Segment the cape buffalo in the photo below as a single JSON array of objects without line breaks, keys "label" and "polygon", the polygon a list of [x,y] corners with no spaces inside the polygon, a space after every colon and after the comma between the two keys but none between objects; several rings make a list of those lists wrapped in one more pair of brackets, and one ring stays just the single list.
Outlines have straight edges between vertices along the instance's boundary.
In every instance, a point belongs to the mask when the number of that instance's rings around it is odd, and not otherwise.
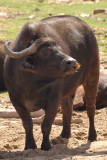
[{"label": "cape buffalo", "polygon": [[96,132],[94,124],[94,119],[96,104],[96,97],[99,75],[99,58],[97,42],[95,37],[92,31],[88,25],[80,19],[73,16],[56,16],[52,17],[46,18],[38,22],[33,22],[25,24],[15,39],[11,42],[6,42],[4,46],[5,50],[5,54],[8,55],[5,61],[4,72],[4,76],[6,84],[7,89],[12,103],[20,116],[22,120],[26,135],[25,149],[32,149],[36,148],[36,146],[33,135],[33,127],[32,120],[30,115],[30,111],[34,111],[43,108],[45,111],[45,117],[42,124],[43,141],[42,142],[41,149],[45,150],[49,150],[51,146],[49,139],[49,135],[51,130],[52,124],[57,112],[59,102],[63,103],[62,104],[63,120],[63,127],[61,137],[65,138],[69,138],[71,131],[70,127],[71,123],[72,107],[73,101],[75,94],[77,88],[82,84],[84,87],[87,106],[87,112],[89,119],[89,133],[88,140],[92,141],[96,139]]},{"label": "cape buffalo", "polygon": [[[102,107],[107,107],[107,73],[100,72],[99,79],[97,94],[96,99],[96,105],[97,109],[104,108]],[[86,103],[84,91],[83,86],[80,86],[76,91],[76,93],[73,105],[73,109],[76,110],[85,110],[86,108]]]}]

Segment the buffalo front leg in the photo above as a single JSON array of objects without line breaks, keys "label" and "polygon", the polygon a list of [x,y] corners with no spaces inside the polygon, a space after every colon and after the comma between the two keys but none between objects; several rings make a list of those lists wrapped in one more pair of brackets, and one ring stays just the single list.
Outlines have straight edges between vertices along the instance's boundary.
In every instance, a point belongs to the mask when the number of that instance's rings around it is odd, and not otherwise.
[{"label": "buffalo front leg", "polygon": [[94,75],[95,78],[96,76],[96,79],[92,80],[89,79],[85,85],[84,84],[85,96],[86,102],[87,114],[89,118],[89,131],[88,140],[92,141],[96,140],[97,135],[96,132],[94,124],[94,119],[96,107],[96,100],[97,90],[98,80],[97,76]]},{"label": "buffalo front leg", "polygon": [[26,135],[25,146],[25,150],[30,149],[34,149],[38,147],[36,146],[33,134],[33,125],[31,117],[29,112],[25,111],[24,113],[25,115],[22,119],[24,128],[25,130]]},{"label": "buffalo front leg", "polygon": [[62,138],[69,138],[71,134],[71,122],[72,112],[73,108],[72,108],[74,96],[67,98],[62,101],[62,106],[63,120],[63,129],[61,135]]},{"label": "buffalo front leg", "polygon": [[48,109],[47,107],[45,111],[45,115],[41,128],[42,128],[43,138],[42,144],[41,147],[42,150],[47,150],[51,149],[51,143],[50,145],[49,135],[51,130],[52,124],[55,118],[56,114],[58,110],[58,105],[53,105],[53,102],[52,104],[48,106]]},{"label": "buffalo front leg", "polygon": [[33,135],[33,126],[32,119],[29,112],[28,111],[22,104],[17,102],[17,100],[13,100],[13,98],[10,98],[15,108],[19,115],[22,120],[24,129],[25,129],[26,138],[25,143],[25,150],[29,149],[33,149],[37,148],[35,142]]}]

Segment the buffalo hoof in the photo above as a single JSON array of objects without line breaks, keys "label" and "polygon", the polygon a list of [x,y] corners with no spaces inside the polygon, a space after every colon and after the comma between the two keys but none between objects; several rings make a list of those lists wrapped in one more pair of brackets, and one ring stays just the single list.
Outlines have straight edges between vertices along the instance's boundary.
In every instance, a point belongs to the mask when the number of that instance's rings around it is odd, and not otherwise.
[{"label": "buffalo hoof", "polygon": [[91,141],[91,142],[96,140],[97,139],[97,135],[95,130],[89,132],[88,140]]},{"label": "buffalo hoof", "polygon": [[66,132],[62,131],[61,136],[63,138],[68,138],[66,139],[70,138],[70,134],[71,136],[70,132]]},{"label": "buffalo hoof", "polygon": [[47,151],[51,149],[51,144],[49,143],[45,143],[43,142],[41,146],[41,150],[46,150]]},{"label": "buffalo hoof", "polygon": [[24,150],[32,149],[36,149],[38,147],[35,145],[31,145],[33,146],[26,146]]},{"label": "buffalo hoof", "polygon": [[36,149],[37,147],[35,143],[31,144],[33,143],[28,143],[30,144],[26,144],[25,149],[25,150],[32,149]]},{"label": "buffalo hoof", "polygon": [[26,137],[25,146],[25,150],[30,149],[36,149],[37,147],[32,133],[27,134],[29,133],[27,133]]}]

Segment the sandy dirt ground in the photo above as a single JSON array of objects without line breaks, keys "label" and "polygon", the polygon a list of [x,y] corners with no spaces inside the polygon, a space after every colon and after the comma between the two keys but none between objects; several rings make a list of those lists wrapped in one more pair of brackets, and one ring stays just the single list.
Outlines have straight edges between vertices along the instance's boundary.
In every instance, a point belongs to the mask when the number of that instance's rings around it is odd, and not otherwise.
[{"label": "sandy dirt ground", "polygon": [[[97,136],[97,141],[91,143],[87,141],[88,133],[88,118],[86,112],[87,111],[78,112],[80,111],[74,111],[73,116],[73,118],[79,118],[82,120],[81,123],[72,123],[71,126],[71,132],[72,132],[71,136],[68,141],[65,139],[61,139],[59,136],[61,132],[62,128],[62,124],[60,125],[56,125],[54,124],[51,131],[50,138],[52,146],[52,149],[48,151],[44,151],[40,149],[42,141],[41,124],[34,124],[34,130],[33,128],[35,140],[38,148],[39,149],[24,151],[25,135],[20,118],[0,118],[0,159],[11,160],[107,160],[107,107],[99,110],[96,110],[95,122],[98,138]],[[12,109],[13,108],[7,96],[4,97],[0,97],[0,108],[1,110],[5,110]],[[58,113],[57,117],[62,117],[62,115]]]}]

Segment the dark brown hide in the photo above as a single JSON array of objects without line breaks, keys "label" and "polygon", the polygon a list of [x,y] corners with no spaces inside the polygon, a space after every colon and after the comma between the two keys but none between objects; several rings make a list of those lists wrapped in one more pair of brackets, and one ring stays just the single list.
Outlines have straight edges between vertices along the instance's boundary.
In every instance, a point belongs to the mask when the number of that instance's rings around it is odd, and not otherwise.
[{"label": "dark brown hide", "polygon": [[[41,127],[43,135],[43,139],[41,149],[48,150],[52,147],[49,140],[49,136],[51,131],[52,124],[56,115],[60,101],[61,101],[62,105],[63,119],[63,127],[61,137],[65,138],[69,138],[71,133],[71,120],[73,100],[74,100],[76,90],[80,85],[84,85],[86,104],[87,102],[87,112],[89,119],[89,131],[88,140],[92,141],[96,139],[97,136],[94,124],[94,118],[96,106],[96,100],[97,88],[99,76],[99,58],[98,47],[96,39],[93,32],[88,25],[77,17],[69,16],[56,16],[43,19],[39,22],[33,22],[25,24],[17,36],[12,42],[10,47],[8,47],[9,42],[5,44],[5,50],[8,55],[5,61],[4,74],[7,89],[9,93],[10,98],[15,108],[20,116],[22,120],[26,135],[25,145],[25,149],[35,149],[36,145],[33,134],[33,125],[32,120],[30,115],[30,111],[34,111],[43,108],[45,111],[45,117]],[[80,69],[78,64],[78,63],[80,64]]]}]

